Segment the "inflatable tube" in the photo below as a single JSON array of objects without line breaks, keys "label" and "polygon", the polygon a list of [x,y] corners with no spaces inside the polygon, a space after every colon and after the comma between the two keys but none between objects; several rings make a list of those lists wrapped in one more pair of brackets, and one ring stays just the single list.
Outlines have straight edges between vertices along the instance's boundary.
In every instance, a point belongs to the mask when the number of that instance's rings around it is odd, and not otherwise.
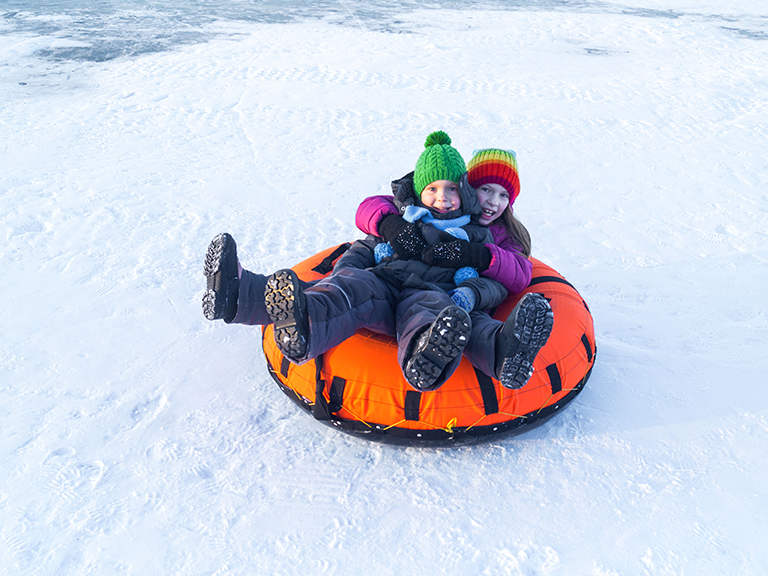
[{"label": "inflatable tube", "polygon": [[[547,420],[571,402],[586,384],[596,359],[596,350],[592,317],[586,304],[574,287],[550,267],[533,258],[533,278],[528,288],[522,293],[506,299],[494,313],[494,318],[504,321],[524,292],[539,292],[548,298],[554,312],[554,325],[549,341],[540,351],[534,363],[534,374],[526,385],[518,390],[506,389],[496,380],[478,371],[464,358],[451,378],[439,390],[420,393],[406,383],[396,359],[397,345],[393,338],[363,330],[313,361],[297,366],[285,359],[275,344],[272,325],[264,326],[262,344],[270,374],[285,393],[317,419],[344,431],[363,434],[372,440],[417,444],[484,438],[528,430]],[[307,281],[317,280],[330,273],[334,262],[350,245],[344,244],[321,252],[294,267],[298,276]]]}]

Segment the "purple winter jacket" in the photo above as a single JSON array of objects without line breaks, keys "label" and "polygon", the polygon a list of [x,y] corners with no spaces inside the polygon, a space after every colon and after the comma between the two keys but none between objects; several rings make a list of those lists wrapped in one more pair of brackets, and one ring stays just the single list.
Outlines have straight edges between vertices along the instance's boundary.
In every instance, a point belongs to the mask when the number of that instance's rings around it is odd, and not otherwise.
[{"label": "purple winter jacket", "polygon": [[[493,279],[501,283],[512,294],[517,294],[526,288],[530,283],[532,274],[532,264],[530,260],[521,254],[521,247],[517,245],[509,234],[504,224],[491,223],[488,227],[494,239],[494,244],[484,244],[490,251],[492,257],[490,267],[481,273],[482,276]],[[388,195],[379,195],[366,198],[359,206],[356,213],[356,225],[364,233],[379,236],[378,225],[385,216],[392,214],[400,214],[394,202],[394,196]]]}]

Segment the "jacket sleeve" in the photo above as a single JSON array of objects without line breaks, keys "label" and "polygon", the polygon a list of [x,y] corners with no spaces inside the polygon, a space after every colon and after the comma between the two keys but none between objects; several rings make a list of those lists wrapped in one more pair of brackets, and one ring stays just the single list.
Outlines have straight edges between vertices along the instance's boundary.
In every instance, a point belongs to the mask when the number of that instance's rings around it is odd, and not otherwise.
[{"label": "jacket sleeve", "polygon": [[477,298],[474,309],[477,310],[488,310],[497,306],[508,296],[508,292],[505,286],[497,281],[480,276],[463,281],[460,286],[464,287],[466,286],[472,288]]},{"label": "jacket sleeve", "polygon": [[380,195],[366,198],[360,205],[357,210],[355,219],[357,227],[366,234],[371,234],[375,236],[380,236],[378,228],[378,225],[385,216],[392,214],[399,214],[399,210],[394,203],[394,197],[387,195]]},{"label": "jacket sleeve", "polygon": [[489,268],[480,274],[484,277],[493,279],[504,285],[510,294],[516,294],[524,290],[530,283],[532,275],[532,262],[521,253],[520,248],[512,239],[507,236],[497,244],[485,244],[491,253],[491,262]]}]

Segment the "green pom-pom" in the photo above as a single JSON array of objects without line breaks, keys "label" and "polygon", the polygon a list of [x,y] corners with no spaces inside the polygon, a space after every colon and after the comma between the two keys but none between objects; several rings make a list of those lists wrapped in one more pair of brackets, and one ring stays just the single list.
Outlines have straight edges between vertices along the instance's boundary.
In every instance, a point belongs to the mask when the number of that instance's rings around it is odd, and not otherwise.
[{"label": "green pom-pom", "polygon": [[435,131],[428,136],[425,143],[425,149],[435,145],[451,145],[451,139],[448,134],[443,131]]}]

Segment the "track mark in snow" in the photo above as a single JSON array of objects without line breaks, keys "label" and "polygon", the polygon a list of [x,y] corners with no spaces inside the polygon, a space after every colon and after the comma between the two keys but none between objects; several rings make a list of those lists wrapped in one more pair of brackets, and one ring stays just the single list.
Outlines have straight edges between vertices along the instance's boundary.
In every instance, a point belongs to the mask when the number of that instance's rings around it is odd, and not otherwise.
[{"label": "track mark in snow", "polygon": [[219,470],[215,476],[215,491],[220,494],[224,493],[242,495],[246,495],[252,487],[251,478],[235,472],[227,470]]},{"label": "track mark in snow", "polygon": [[339,476],[338,472],[331,470],[324,470],[315,466],[302,465],[298,468],[294,467],[273,472],[273,479],[274,483],[267,495],[272,505],[284,511],[286,515],[295,521],[302,517],[302,522],[313,521],[327,523],[329,517],[337,517],[344,512],[350,489],[350,484]]},{"label": "track mark in snow", "polygon": [[734,27],[728,27],[722,26],[721,28],[731,33],[741,37],[753,40],[768,40],[768,32],[763,31],[759,30],[738,28]]},{"label": "track mark in snow", "polygon": [[436,78],[431,76],[408,75],[393,73],[381,73],[358,70],[342,70],[323,67],[309,67],[305,68],[279,69],[272,68],[255,71],[249,80],[260,80],[262,88],[266,82],[285,83],[308,83],[317,85],[340,84],[346,87],[359,85],[367,88],[409,90],[416,92],[431,90],[449,93],[506,95],[517,92],[525,87],[519,82],[495,78],[494,81],[485,81],[475,76],[468,76]]},{"label": "track mark in snow", "polygon": [[330,549],[343,550],[341,549],[355,550],[364,545],[364,527],[357,519],[343,516],[332,519],[330,526],[325,529],[326,533],[320,543]]},{"label": "track mark in snow", "polygon": [[100,298],[112,291],[117,284],[115,281],[107,279],[102,278],[97,280],[98,284],[90,293],[88,301],[89,300]]},{"label": "track mark in snow", "polygon": [[198,477],[203,480],[210,480],[213,478],[213,474],[209,467],[203,464],[198,464],[186,469],[186,473],[190,475]]},{"label": "track mark in snow", "polygon": [[510,549],[500,549],[491,559],[497,566],[489,566],[481,573],[488,576],[502,574],[548,574],[557,567],[560,561],[558,554],[552,547],[531,545],[522,548],[516,552]]},{"label": "track mark in snow", "polygon": [[704,241],[713,244],[721,244],[728,240],[725,234],[714,231],[716,232],[701,232],[701,235]]},{"label": "track mark in snow", "polygon": [[26,540],[19,534],[24,531],[22,530],[7,528],[0,533],[0,539],[5,545],[9,551],[18,554],[26,548]]},{"label": "track mark in snow", "polygon": [[164,440],[155,443],[147,449],[146,454],[147,458],[160,461],[166,463],[178,461],[184,452],[183,448],[177,443]]},{"label": "track mark in snow", "polygon": [[253,449],[256,443],[258,432],[252,421],[247,421],[231,425],[215,432],[219,437],[214,446],[215,451],[220,454],[226,456],[233,456],[244,452]]},{"label": "track mark in snow", "polygon": [[144,501],[142,507],[148,510],[155,511],[161,510],[165,503],[165,498],[161,493],[152,491],[144,494]]},{"label": "track mark in snow", "polygon": [[126,524],[125,520],[130,514],[135,504],[140,499],[133,497],[129,497],[107,502],[101,505],[91,506],[76,511],[73,521],[77,526],[76,521],[78,517],[82,516],[82,520],[79,527],[80,531],[93,535],[108,535],[126,529]]},{"label": "track mark in snow", "polygon": [[43,473],[51,476],[46,485],[56,500],[72,503],[81,499],[97,486],[104,474],[105,466],[101,461],[85,462],[75,460],[76,450],[69,448],[64,448],[52,452],[43,463],[42,468]]},{"label": "track mark in snow", "polygon": [[164,393],[155,397],[146,399],[135,406],[131,412],[131,417],[137,424],[142,422],[154,420],[167,403],[167,398]]}]

